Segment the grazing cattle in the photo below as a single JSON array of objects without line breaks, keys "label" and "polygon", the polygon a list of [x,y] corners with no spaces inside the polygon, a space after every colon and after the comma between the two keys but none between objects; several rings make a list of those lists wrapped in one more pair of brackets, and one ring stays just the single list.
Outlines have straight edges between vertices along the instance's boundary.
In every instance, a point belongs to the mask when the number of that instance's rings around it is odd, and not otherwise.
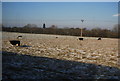
[{"label": "grazing cattle", "polygon": [[18,40],[10,40],[10,43],[13,45],[20,46],[20,41]]},{"label": "grazing cattle", "polygon": [[79,38],[79,40],[83,40],[83,38]]},{"label": "grazing cattle", "polygon": [[57,36],[56,38],[58,38]]},{"label": "grazing cattle", "polygon": [[101,38],[98,38],[98,40],[101,40]]},{"label": "grazing cattle", "polygon": [[23,36],[18,36],[17,39],[21,39],[22,37]]}]

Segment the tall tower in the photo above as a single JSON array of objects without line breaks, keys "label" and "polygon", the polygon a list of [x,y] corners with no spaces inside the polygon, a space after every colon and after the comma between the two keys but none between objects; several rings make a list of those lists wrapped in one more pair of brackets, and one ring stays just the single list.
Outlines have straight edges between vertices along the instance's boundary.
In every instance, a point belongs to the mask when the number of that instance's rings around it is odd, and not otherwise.
[{"label": "tall tower", "polygon": [[43,25],[43,28],[47,28],[45,26],[45,22]]}]

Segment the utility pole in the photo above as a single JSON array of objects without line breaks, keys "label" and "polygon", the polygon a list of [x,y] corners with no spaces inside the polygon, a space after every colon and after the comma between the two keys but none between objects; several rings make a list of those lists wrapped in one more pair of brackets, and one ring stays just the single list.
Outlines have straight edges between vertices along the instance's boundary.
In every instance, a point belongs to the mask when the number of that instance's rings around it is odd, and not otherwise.
[{"label": "utility pole", "polygon": [[[81,37],[82,37],[82,33],[84,32],[82,31],[82,27],[81,27]],[[81,20],[82,24],[84,21],[83,19]],[[83,25],[82,25],[83,26]]]}]

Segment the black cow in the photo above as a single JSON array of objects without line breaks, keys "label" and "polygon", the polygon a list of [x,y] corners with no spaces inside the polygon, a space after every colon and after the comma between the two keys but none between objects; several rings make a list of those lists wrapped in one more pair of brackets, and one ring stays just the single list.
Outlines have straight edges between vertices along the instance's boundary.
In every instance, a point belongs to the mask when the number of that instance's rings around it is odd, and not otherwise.
[{"label": "black cow", "polygon": [[16,45],[20,46],[20,41],[18,40],[10,40],[10,42],[12,45]]},{"label": "black cow", "polygon": [[101,40],[101,38],[98,38],[98,40]]},{"label": "black cow", "polygon": [[21,39],[22,37],[23,36],[18,36],[17,39]]},{"label": "black cow", "polygon": [[79,38],[79,40],[83,40],[83,38]]}]

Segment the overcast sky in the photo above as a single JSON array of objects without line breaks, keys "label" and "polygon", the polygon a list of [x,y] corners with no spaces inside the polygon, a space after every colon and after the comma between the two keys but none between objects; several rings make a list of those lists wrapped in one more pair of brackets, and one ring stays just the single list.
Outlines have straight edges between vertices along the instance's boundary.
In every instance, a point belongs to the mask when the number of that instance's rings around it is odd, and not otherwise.
[{"label": "overcast sky", "polygon": [[[105,28],[111,28],[116,24],[118,23],[118,15],[119,17],[118,10],[118,2],[2,2],[2,20],[4,25],[7,26],[23,26],[29,23],[31,24],[35,24],[38,26],[42,26],[43,22],[44,24],[45,22],[48,27],[54,24],[55,25],[56,25],[59,27],[81,27],[92,28],[96,27]],[[82,24],[81,19],[83,19],[85,20]]]}]

